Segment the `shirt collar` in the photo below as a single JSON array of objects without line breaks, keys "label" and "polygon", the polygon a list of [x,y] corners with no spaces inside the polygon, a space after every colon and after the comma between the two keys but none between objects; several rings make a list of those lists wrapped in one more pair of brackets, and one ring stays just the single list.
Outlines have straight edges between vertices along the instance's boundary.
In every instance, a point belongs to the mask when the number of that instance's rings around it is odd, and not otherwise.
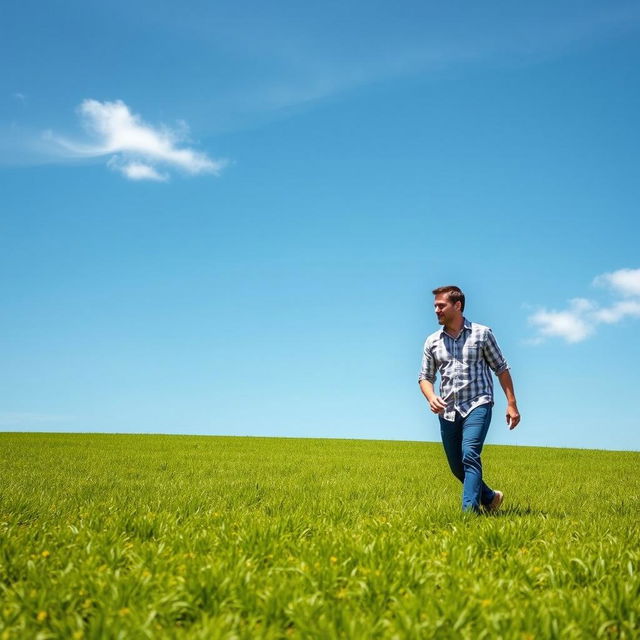
[{"label": "shirt collar", "polygon": [[[461,335],[464,330],[472,330],[472,325],[470,321],[465,317],[463,315],[463,327],[460,333],[455,339]],[[453,337],[449,335],[451,334],[446,333],[444,327],[440,331],[441,337],[442,337],[447,334],[449,337]]]}]

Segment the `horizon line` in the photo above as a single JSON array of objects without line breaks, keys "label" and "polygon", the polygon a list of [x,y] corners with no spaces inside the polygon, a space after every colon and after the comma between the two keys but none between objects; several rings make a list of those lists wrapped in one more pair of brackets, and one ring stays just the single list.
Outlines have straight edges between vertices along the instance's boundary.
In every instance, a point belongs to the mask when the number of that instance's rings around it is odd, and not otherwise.
[{"label": "horizon line", "polygon": [[[378,438],[355,437],[351,438],[333,437],[291,436],[269,435],[263,435],[211,434],[178,433],[170,432],[131,432],[87,431],[9,431],[0,429],[0,436],[4,434],[9,435],[94,435],[121,436],[149,436],[219,438],[244,438],[267,439],[310,440],[342,440],[347,441],[390,442],[424,444],[435,444],[442,445],[441,441],[423,440],[408,440],[389,438],[382,439]],[[485,443],[485,447],[534,448],[585,451],[594,451],[628,453],[640,453],[640,449],[609,449],[585,447],[565,447],[549,445],[503,444]]]}]

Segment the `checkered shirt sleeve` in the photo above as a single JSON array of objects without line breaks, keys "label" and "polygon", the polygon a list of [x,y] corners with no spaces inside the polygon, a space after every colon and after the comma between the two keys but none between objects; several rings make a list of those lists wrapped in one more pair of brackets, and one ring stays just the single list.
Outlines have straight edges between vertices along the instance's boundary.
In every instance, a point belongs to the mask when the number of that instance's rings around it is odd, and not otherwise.
[{"label": "checkered shirt sleeve", "polygon": [[424,345],[424,347],[421,368],[418,381],[426,380],[434,384],[436,377],[436,372],[437,370],[436,363],[430,348],[429,341],[427,340]]},{"label": "checkered shirt sleeve", "polygon": [[494,335],[491,329],[488,329],[483,346],[483,351],[485,359],[495,375],[499,375],[510,368],[501,351],[498,345]]}]

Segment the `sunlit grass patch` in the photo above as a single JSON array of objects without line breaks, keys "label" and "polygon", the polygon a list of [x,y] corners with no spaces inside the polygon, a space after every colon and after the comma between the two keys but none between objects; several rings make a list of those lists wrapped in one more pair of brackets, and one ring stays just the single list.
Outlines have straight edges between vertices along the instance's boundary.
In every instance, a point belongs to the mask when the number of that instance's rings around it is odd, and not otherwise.
[{"label": "sunlit grass patch", "polygon": [[34,637],[347,638],[640,638],[640,453],[486,446],[483,459],[488,483],[505,491],[504,510],[491,516],[460,513],[460,484],[449,472],[440,444],[433,443],[264,438],[55,434],[0,434],[0,639]]}]

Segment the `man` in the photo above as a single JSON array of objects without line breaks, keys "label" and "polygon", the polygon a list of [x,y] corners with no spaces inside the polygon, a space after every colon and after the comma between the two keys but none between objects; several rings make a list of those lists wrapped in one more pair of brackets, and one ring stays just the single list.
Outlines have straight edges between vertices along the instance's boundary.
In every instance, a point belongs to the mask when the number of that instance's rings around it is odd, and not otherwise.
[{"label": "man", "polygon": [[[435,312],[442,329],[432,334],[426,339],[418,382],[432,412],[439,415],[442,441],[451,471],[463,484],[462,509],[480,513],[482,507],[489,512],[499,508],[503,500],[503,493],[488,487],[482,479],[481,451],[490,423],[493,404],[493,383],[490,368],[498,378],[507,398],[506,420],[510,430],[514,429],[520,420],[509,367],[500,350],[490,328],[467,320],[464,316],[465,296],[458,286],[444,286],[433,290]],[[440,396],[433,391],[437,371],[441,374]]]}]

